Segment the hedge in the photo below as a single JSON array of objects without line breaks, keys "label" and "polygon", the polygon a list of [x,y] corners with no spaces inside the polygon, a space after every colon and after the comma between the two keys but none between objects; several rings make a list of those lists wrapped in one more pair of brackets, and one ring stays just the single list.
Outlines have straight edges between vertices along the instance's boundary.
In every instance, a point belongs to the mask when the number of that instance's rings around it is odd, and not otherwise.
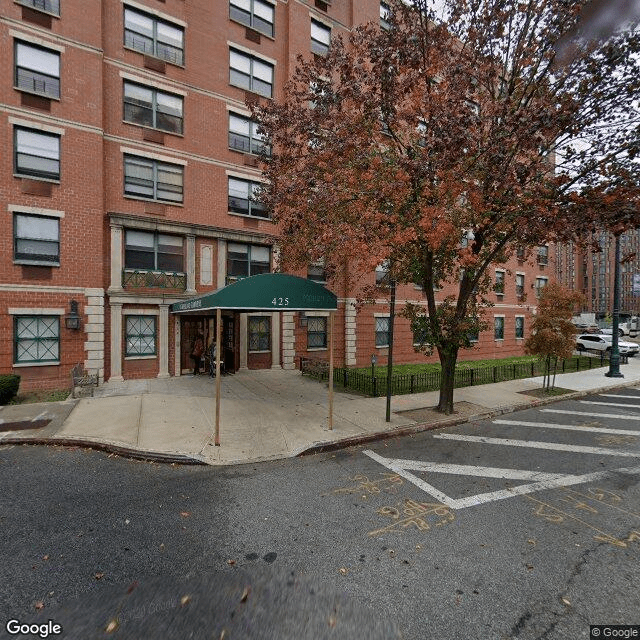
[{"label": "hedge", "polygon": [[20,382],[20,376],[13,374],[7,374],[3,375],[0,375],[0,405],[5,405],[17,395]]}]

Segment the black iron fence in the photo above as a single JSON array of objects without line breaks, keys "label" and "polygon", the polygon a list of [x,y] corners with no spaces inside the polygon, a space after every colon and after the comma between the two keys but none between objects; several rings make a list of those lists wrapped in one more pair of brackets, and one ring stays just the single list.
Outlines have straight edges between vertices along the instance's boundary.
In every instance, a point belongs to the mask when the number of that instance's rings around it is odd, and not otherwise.
[{"label": "black iron fence", "polygon": [[[531,377],[542,376],[545,372],[546,365],[544,361],[536,361],[471,368],[463,362],[456,367],[454,382],[456,388],[500,382]],[[387,394],[387,372],[372,376],[370,372],[345,368],[334,368],[333,376],[335,385],[374,397],[383,396]],[[391,381],[391,394],[396,395],[438,390],[440,386],[441,374],[440,370],[422,373],[408,374],[393,374]],[[598,356],[578,356],[558,361],[556,372],[561,373],[575,372],[608,365],[608,357],[603,353]],[[322,359],[301,357],[300,362],[301,373],[319,380],[328,381],[329,373],[328,362]],[[627,363],[627,356],[620,355],[621,364]],[[553,363],[551,373],[553,374]]]}]

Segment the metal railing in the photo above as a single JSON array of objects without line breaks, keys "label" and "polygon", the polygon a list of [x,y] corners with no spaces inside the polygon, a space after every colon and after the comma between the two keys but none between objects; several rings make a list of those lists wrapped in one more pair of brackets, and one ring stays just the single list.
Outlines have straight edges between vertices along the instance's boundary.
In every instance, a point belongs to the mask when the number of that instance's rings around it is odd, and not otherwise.
[{"label": "metal railing", "polygon": [[[544,375],[546,365],[544,361],[536,361],[472,368],[461,364],[456,367],[454,382],[454,386],[458,388],[540,376]],[[334,384],[374,397],[385,396],[387,391],[387,373],[372,376],[370,372],[355,369],[341,368],[334,368]],[[397,395],[439,390],[441,381],[441,371],[433,371],[413,374],[392,374],[391,391],[392,395]],[[556,373],[577,372],[607,365],[610,360],[602,353],[598,357],[578,356],[558,361]],[[329,374],[328,361],[319,359],[300,357],[300,372],[321,381],[328,380]],[[619,361],[623,364],[628,362],[627,356],[621,355]]]},{"label": "metal railing", "polygon": [[172,289],[178,289],[185,290],[187,283],[185,273],[147,270],[125,269],[122,275],[122,282],[123,288],[149,288]]}]

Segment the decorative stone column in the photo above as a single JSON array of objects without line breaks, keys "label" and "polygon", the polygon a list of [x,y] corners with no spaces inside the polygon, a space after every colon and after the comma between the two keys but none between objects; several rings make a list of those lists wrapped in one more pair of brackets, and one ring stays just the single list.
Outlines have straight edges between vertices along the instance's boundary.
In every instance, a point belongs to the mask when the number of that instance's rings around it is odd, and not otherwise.
[{"label": "decorative stone column", "polygon": [[168,348],[169,338],[168,332],[169,332],[168,314],[169,306],[168,304],[159,304],[159,371],[157,377],[160,378],[168,378],[169,376]]},{"label": "decorative stone column", "polygon": [[99,380],[104,381],[104,354],[105,346],[104,342],[105,332],[104,320],[105,322],[104,291],[102,288],[87,288],[84,293],[86,300],[84,308],[84,312],[86,316],[85,330],[86,340],[84,347],[86,352],[85,365],[86,370],[90,372],[98,372]]},{"label": "decorative stone column", "polygon": [[281,369],[280,360],[280,312],[273,312],[271,315],[271,324],[272,362],[271,369]]},{"label": "decorative stone column", "polygon": [[111,245],[110,264],[111,268],[110,275],[110,291],[122,291],[123,263],[123,227],[120,225],[110,224],[111,234]]},{"label": "decorative stone column", "polygon": [[122,372],[122,303],[110,303],[111,326],[110,345],[111,367],[111,373],[109,381],[123,381]]},{"label": "decorative stone column", "polygon": [[295,369],[295,338],[294,334],[295,326],[295,316],[294,312],[282,312],[282,368],[289,370]]},{"label": "decorative stone column", "polygon": [[179,377],[182,373],[181,368],[181,327],[180,316],[176,315],[174,331],[174,343],[175,347],[174,352],[174,375]]},{"label": "decorative stone column", "polygon": [[345,318],[345,366],[356,366],[356,310],[353,304],[356,302],[355,298],[347,298],[344,300],[345,310],[344,316]]},{"label": "decorative stone column", "polygon": [[248,346],[247,342],[248,338],[248,317],[246,313],[239,313],[240,331],[239,339],[240,347],[240,360],[239,369],[248,369]]},{"label": "decorative stone column", "polygon": [[226,276],[227,241],[223,239],[218,239],[217,248],[217,265],[216,276],[217,288],[221,288],[225,286]]},{"label": "decorative stone column", "polygon": [[196,262],[195,239],[195,235],[187,235],[186,238],[187,242],[186,251],[186,258],[187,286],[185,294],[190,295],[196,294],[196,280],[195,276],[196,272]]}]

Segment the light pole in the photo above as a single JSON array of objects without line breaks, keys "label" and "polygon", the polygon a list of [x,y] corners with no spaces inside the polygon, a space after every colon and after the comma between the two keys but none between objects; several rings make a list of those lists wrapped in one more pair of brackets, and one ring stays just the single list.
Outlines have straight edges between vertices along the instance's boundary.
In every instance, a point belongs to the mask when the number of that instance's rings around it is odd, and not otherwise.
[{"label": "light pole", "polygon": [[371,358],[371,373],[372,381],[375,376],[375,367],[377,363],[377,355],[372,353]]},{"label": "light pole", "polygon": [[388,360],[387,365],[387,383],[386,406],[386,422],[390,422],[391,390],[392,380],[393,358],[394,321],[395,311],[396,283],[395,279],[391,279],[390,284],[391,291],[390,302],[389,336]]},{"label": "light pole", "polygon": [[612,342],[610,356],[610,364],[609,371],[604,376],[611,377],[621,378],[625,376],[620,372],[619,335],[619,312],[620,290],[620,233],[615,233],[615,253],[614,276],[612,338]]}]

